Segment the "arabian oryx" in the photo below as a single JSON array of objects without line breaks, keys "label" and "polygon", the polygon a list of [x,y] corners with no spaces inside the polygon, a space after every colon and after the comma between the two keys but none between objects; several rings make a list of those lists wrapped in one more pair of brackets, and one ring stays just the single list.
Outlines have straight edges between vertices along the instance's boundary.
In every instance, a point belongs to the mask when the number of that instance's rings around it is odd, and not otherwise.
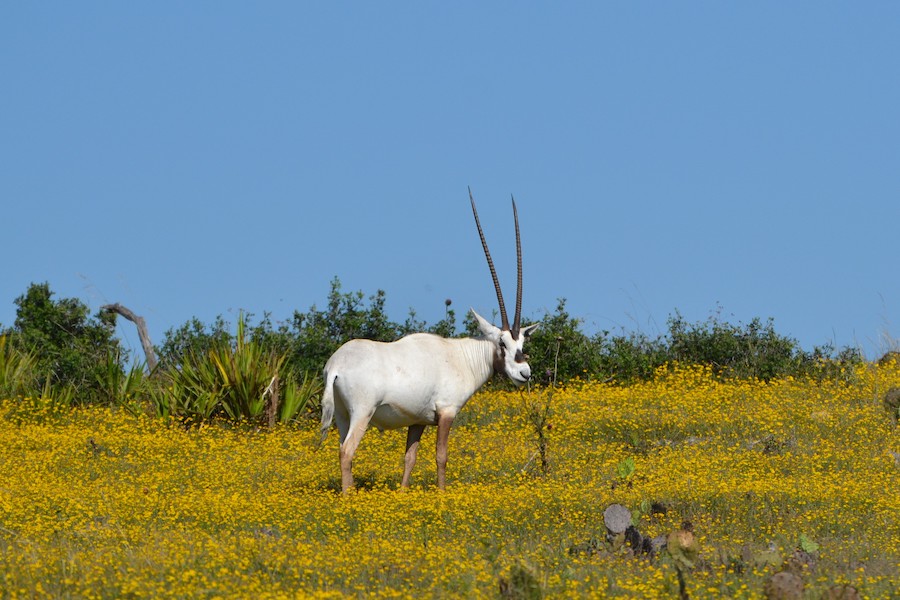
[{"label": "arabian oryx", "polygon": [[353,487],[352,460],[369,423],[382,430],[408,427],[402,488],[409,485],[420,439],[426,426],[437,426],[436,462],[438,488],[444,489],[450,427],[455,417],[475,392],[496,372],[502,372],[517,385],[524,385],[532,375],[523,350],[524,341],[538,325],[520,326],[522,291],[522,255],[516,206],[513,198],[518,270],[515,316],[510,327],[499,282],[470,190],[469,195],[476,224],[497,294],[502,327],[498,328],[472,310],[481,334],[477,338],[448,339],[426,333],[412,334],[390,343],[359,339],[348,341],[332,355],[325,366],[321,432],[324,439],[334,418],[340,435],[339,452],[343,492]]}]

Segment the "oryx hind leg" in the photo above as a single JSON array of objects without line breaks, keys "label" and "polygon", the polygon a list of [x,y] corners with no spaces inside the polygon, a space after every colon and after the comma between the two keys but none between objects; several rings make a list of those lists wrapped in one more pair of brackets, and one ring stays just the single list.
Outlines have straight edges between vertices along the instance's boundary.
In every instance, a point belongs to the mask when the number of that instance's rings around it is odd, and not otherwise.
[{"label": "oryx hind leg", "polygon": [[403,479],[402,477],[401,487],[405,488],[409,486],[411,472],[416,462],[417,452],[420,440],[426,425],[417,424],[409,426],[407,437]]},{"label": "oryx hind leg", "polygon": [[345,436],[342,431],[339,453],[342,479],[342,491],[345,492],[354,487],[354,479],[352,473],[352,462],[360,442],[374,413],[372,412],[362,416],[356,415],[351,415]]},{"label": "oryx hind leg", "polygon": [[445,489],[446,468],[448,453],[449,436],[452,423],[456,415],[455,413],[451,414],[439,414],[437,428],[436,459],[437,473],[437,484],[439,489]]}]

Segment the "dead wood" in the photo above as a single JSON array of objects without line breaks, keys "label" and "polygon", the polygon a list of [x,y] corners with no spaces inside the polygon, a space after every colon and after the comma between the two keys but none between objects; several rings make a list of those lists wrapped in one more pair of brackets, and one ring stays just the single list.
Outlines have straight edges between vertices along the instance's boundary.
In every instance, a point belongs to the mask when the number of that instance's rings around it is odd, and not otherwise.
[{"label": "dead wood", "polygon": [[114,312],[122,316],[136,325],[138,333],[146,357],[148,368],[152,372],[156,369],[158,362],[146,325],[145,319],[120,304],[117,303],[113,304],[101,306],[101,310]]}]

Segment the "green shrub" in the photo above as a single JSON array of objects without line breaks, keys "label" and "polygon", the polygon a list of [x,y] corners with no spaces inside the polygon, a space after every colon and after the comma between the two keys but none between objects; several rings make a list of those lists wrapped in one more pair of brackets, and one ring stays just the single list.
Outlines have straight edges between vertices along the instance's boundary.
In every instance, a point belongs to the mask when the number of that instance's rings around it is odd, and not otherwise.
[{"label": "green shrub", "polygon": [[653,375],[656,369],[668,361],[668,350],[663,339],[659,338],[652,339],[641,333],[622,334],[610,336],[607,332],[599,333],[596,344],[599,348],[599,360],[600,366],[597,376],[605,380],[627,383],[640,380],[649,380]]},{"label": "green shrub", "polygon": [[20,352],[30,354],[34,359],[31,389],[42,389],[46,393],[59,396],[66,395],[65,389],[73,389],[78,403],[104,402],[106,398],[98,383],[108,365],[107,356],[119,357],[119,369],[128,356],[115,336],[115,314],[102,313],[90,318],[87,306],[77,299],[54,300],[48,284],[31,284],[25,294],[16,299],[17,313],[14,326],[6,332],[13,347]]},{"label": "green shrub", "polygon": [[764,380],[800,372],[802,353],[796,341],[778,334],[774,329],[774,321],[770,318],[764,325],[758,317],[745,326],[735,325],[719,320],[718,313],[704,322],[689,324],[677,312],[668,320],[668,355],[671,360],[685,364],[702,364],[711,366],[715,374],[741,378],[753,378]]},{"label": "green shrub", "polygon": [[559,298],[555,313],[547,313],[540,322],[540,327],[534,332],[525,348],[533,373],[540,383],[549,383],[554,380],[562,382],[576,377],[587,378],[595,376],[600,372],[601,360],[599,349],[596,342],[581,332],[581,320],[570,316],[565,307],[566,299]]},{"label": "green shrub", "polygon": [[172,368],[182,363],[190,355],[205,355],[217,344],[229,343],[233,342],[233,336],[228,330],[230,326],[220,314],[211,325],[205,325],[195,317],[176,329],[170,329],[165,332],[163,343],[157,349],[161,368]]}]

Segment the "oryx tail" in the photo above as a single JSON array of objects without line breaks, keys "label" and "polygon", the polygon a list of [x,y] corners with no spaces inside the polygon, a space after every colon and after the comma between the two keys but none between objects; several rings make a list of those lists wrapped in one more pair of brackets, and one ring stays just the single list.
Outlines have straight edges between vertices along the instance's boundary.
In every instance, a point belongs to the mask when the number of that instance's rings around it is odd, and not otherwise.
[{"label": "oryx tail", "polygon": [[332,422],[334,414],[334,383],[337,377],[337,372],[329,372],[326,370],[324,374],[324,379],[325,385],[321,403],[322,412],[321,425],[321,437],[319,443],[320,446],[326,438]]}]

